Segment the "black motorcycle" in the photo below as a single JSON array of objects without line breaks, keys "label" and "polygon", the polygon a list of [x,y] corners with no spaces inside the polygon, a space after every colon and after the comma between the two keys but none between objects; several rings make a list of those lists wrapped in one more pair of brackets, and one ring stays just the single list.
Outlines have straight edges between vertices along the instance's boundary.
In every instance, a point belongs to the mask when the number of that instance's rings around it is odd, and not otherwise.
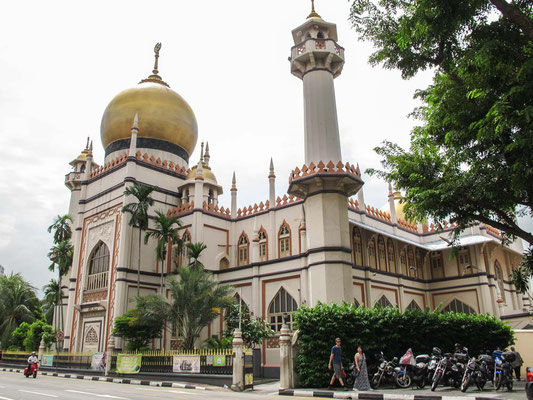
[{"label": "black motorcycle", "polygon": [[446,383],[449,381],[451,375],[452,375],[451,371],[453,363],[451,353],[445,353],[438,363],[435,369],[434,376],[433,374],[432,380],[431,391],[435,391],[437,387],[441,380]]},{"label": "black motorcycle", "polygon": [[378,365],[378,370],[372,377],[370,384],[373,389],[377,389],[381,384],[386,383],[391,383],[395,386],[395,368],[398,363],[398,358],[394,357],[391,361],[386,361],[383,356],[383,353],[381,353],[381,357],[379,367]]},{"label": "black motorcycle", "polygon": [[396,385],[402,388],[408,388],[414,384],[416,384],[420,389],[424,388],[426,384],[428,371],[427,368],[430,361],[429,355],[424,354],[416,356],[414,365],[409,364],[405,364],[395,368],[395,381]]},{"label": "black motorcycle", "polygon": [[490,378],[489,366],[492,364],[493,360],[491,356],[483,354],[477,358],[471,358],[468,362],[465,368],[465,371],[461,385],[461,391],[465,392],[472,383],[474,383],[479,391],[482,391],[486,383]]},{"label": "black motorcycle", "polygon": [[498,391],[503,384],[507,387],[508,391],[512,391],[513,387],[512,367],[511,363],[515,360],[516,356],[514,352],[504,352],[497,350],[493,352],[494,364],[493,387]]},{"label": "black motorcycle", "polygon": [[442,357],[442,354],[440,348],[436,347],[435,346],[432,350],[432,354],[428,364],[427,367],[427,371],[426,382],[432,382],[435,374],[436,368],[438,364]]}]

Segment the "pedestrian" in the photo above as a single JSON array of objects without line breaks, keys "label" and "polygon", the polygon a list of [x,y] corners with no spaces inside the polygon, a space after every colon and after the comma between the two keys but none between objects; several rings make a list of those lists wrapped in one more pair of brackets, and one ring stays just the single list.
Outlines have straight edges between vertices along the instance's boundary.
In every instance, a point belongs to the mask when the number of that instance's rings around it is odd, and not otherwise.
[{"label": "pedestrian", "polygon": [[328,367],[330,371],[333,368],[334,373],[329,384],[328,389],[332,389],[336,379],[338,379],[344,391],[345,390],[349,390],[345,386],[342,377],[342,358],[341,341],[340,337],[335,339],[336,344],[331,348],[331,352],[329,360],[329,364]]},{"label": "pedestrian", "polygon": [[516,379],[519,381],[521,380],[520,375],[521,377],[521,373],[520,371],[523,364],[523,360],[521,357],[520,353],[516,351],[514,347],[512,345],[511,350],[514,354],[515,352],[515,360],[511,363],[514,370]]},{"label": "pedestrian", "polygon": [[361,391],[372,390],[369,382],[366,361],[366,357],[363,350],[362,346],[358,346],[356,355],[355,353],[354,359],[358,375],[357,376],[354,383],[354,389]]}]

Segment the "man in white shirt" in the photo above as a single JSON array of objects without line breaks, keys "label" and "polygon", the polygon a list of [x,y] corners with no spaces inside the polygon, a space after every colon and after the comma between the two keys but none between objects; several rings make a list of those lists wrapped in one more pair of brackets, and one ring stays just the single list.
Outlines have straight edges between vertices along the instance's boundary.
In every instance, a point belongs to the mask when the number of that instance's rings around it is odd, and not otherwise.
[{"label": "man in white shirt", "polygon": [[38,362],[38,358],[36,354],[36,352],[32,352],[27,361],[28,363],[28,369],[29,371],[31,367],[34,362]]}]

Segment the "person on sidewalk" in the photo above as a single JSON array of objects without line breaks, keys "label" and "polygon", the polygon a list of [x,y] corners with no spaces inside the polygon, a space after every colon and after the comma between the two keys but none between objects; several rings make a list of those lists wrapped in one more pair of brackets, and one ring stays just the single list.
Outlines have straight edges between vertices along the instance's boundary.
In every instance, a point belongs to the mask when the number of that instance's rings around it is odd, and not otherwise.
[{"label": "person on sidewalk", "polygon": [[331,353],[330,355],[328,368],[331,370],[333,366],[334,373],[329,384],[328,389],[332,389],[336,379],[338,379],[344,391],[345,390],[349,390],[345,386],[342,377],[342,358],[341,341],[340,337],[335,339],[336,344],[331,348]]},{"label": "person on sidewalk", "polygon": [[515,350],[515,347],[511,347],[511,352],[515,353],[515,360],[511,363],[514,370],[516,379],[519,381],[521,380],[520,375],[521,375],[520,371],[523,364],[523,360],[521,357],[520,353]]},{"label": "person on sidewalk", "polygon": [[357,351],[354,357],[355,364],[357,371],[357,376],[354,383],[354,389],[361,391],[365,391],[372,390],[370,384],[368,377],[368,374],[366,362],[366,357],[363,350],[362,346],[358,346]]}]

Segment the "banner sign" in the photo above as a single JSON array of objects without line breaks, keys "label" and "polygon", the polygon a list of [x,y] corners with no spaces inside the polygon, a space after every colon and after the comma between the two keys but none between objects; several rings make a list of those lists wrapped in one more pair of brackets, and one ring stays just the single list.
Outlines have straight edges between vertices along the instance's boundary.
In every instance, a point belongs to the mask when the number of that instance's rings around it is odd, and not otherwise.
[{"label": "banner sign", "polygon": [[213,361],[212,365],[215,366],[225,366],[226,364],[226,356],[224,355],[214,355],[213,357]]},{"label": "banner sign", "polygon": [[105,371],[105,353],[103,352],[97,352],[92,355],[91,369],[94,370],[102,372]]},{"label": "banner sign", "polygon": [[53,361],[54,355],[42,355],[41,366],[46,366],[50,367],[53,366]]},{"label": "banner sign", "polygon": [[142,356],[141,354],[118,354],[117,359],[117,363],[116,372],[123,374],[135,374],[140,372]]},{"label": "banner sign", "polygon": [[200,355],[173,355],[173,372],[184,373],[200,373]]}]

